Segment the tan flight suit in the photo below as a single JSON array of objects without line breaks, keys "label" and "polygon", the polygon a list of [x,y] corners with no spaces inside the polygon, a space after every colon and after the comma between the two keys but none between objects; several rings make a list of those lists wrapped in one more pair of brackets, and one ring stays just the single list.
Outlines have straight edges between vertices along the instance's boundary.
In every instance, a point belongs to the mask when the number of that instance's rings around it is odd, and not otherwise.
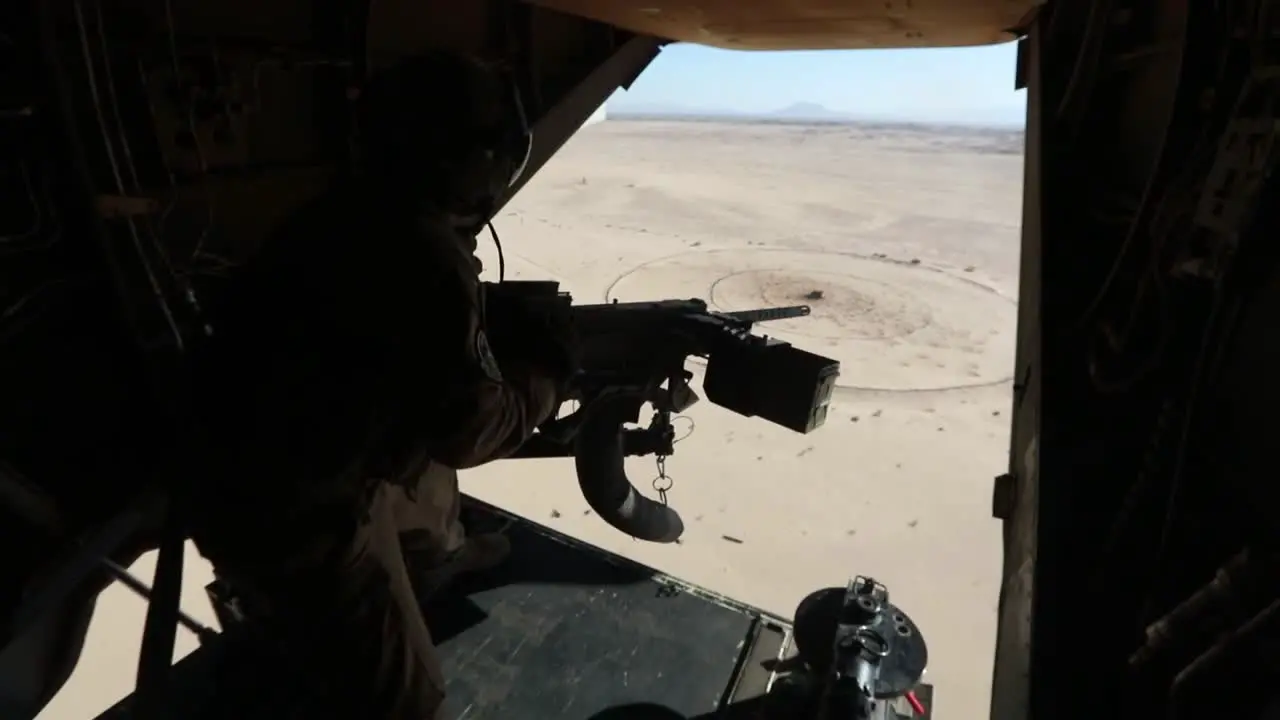
[{"label": "tan flight suit", "polygon": [[512,453],[555,408],[555,382],[513,362],[495,363],[484,332],[473,238],[464,238],[442,226],[409,217],[356,187],[332,190],[288,224],[247,269],[212,315],[217,336],[199,362],[207,424],[229,452],[215,495],[204,500],[192,535],[219,573],[261,607],[293,642],[324,688],[341,696],[328,702],[329,717],[423,720],[435,717],[443,696],[444,683],[409,575],[440,560],[461,543],[456,472]]}]

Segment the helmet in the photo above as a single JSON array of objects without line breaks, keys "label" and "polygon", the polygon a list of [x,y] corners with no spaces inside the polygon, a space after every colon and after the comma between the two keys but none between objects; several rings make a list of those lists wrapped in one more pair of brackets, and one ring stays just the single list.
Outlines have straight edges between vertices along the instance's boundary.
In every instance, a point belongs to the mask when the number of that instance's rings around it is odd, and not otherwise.
[{"label": "helmet", "polygon": [[498,198],[521,178],[531,153],[532,137],[517,85],[509,73],[466,56],[437,49],[421,54],[370,76],[357,102],[356,119],[360,167],[386,184],[412,194],[449,213],[466,216],[481,214],[486,222]]}]

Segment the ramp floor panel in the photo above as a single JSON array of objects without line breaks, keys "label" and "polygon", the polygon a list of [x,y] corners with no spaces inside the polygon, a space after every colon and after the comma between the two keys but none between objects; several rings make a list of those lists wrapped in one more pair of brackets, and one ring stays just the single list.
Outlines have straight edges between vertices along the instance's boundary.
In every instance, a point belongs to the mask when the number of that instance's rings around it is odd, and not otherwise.
[{"label": "ramp floor panel", "polygon": [[[473,532],[502,528],[512,542],[512,557],[500,567],[452,587],[423,609],[441,656],[449,694],[442,720],[799,720],[809,705],[778,689],[807,677],[795,657],[789,623],[674,579],[480,503],[468,501],[467,523]],[[234,625],[176,665],[167,688],[155,695],[156,711],[148,720],[276,720],[289,717],[327,717],[322,699],[315,692],[317,679],[290,675],[287,652],[264,641],[251,624]],[[924,683],[915,692],[928,712],[916,716],[903,698],[884,706],[877,720],[930,719],[933,689]],[[138,697],[130,696],[100,716],[98,720],[138,720]]]},{"label": "ramp floor panel", "polygon": [[[736,682],[740,666],[763,628],[762,614],[659,575],[649,569],[470,500],[466,520],[473,532],[501,526],[511,541],[512,555],[501,567],[458,584],[423,608],[449,681],[445,718],[460,720],[592,718],[655,702],[685,717],[709,717],[744,684]],[[177,664],[159,702],[162,717],[189,720],[285,716],[297,696],[272,665],[274,656],[242,627],[234,627]],[[138,716],[136,696],[130,696],[100,716],[100,720],[132,720]],[[774,643],[779,649],[786,634],[780,623],[773,623]]]}]

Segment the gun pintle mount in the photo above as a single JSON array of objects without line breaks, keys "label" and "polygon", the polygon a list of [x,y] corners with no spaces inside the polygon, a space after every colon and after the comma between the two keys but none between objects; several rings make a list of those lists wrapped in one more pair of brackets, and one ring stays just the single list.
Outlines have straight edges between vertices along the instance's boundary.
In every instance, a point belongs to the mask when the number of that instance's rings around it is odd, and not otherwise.
[{"label": "gun pintle mount", "polygon": [[896,717],[891,711],[890,702],[903,696],[914,706],[918,704],[912,693],[920,682],[927,664],[927,645],[917,626],[901,609],[890,603],[888,589],[870,577],[856,576],[843,588],[829,588],[812,593],[801,602],[795,616],[795,640],[798,651],[816,685],[810,693],[817,705],[811,712],[813,717],[835,720],[879,720]]}]

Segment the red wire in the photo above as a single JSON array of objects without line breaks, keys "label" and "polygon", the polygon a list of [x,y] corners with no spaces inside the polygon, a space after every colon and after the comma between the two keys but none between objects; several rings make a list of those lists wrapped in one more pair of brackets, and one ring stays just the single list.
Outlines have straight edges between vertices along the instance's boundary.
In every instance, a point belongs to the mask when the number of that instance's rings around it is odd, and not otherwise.
[{"label": "red wire", "polygon": [[917,697],[913,690],[908,692],[904,695],[914,711],[918,716],[925,716],[927,713],[926,709]]}]

